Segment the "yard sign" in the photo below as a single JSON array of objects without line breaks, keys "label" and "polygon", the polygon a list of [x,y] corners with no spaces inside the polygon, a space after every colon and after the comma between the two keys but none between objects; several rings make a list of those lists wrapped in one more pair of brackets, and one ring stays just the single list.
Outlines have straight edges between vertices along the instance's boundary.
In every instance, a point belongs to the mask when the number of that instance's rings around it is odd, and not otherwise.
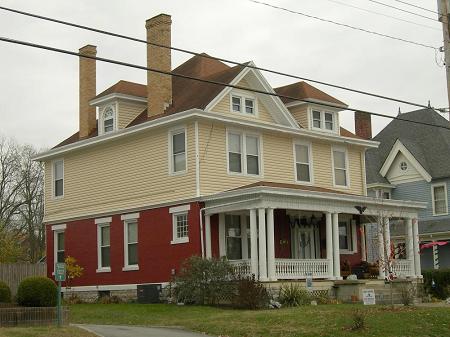
[{"label": "yard sign", "polygon": [[364,305],[375,305],[375,293],[374,289],[363,289],[362,292],[363,297],[363,301]]}]

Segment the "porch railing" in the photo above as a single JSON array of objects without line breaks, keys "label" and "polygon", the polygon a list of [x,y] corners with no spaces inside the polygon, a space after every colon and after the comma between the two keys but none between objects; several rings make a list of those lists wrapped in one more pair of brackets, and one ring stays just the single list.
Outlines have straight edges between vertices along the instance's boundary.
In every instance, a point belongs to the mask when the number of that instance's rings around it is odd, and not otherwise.
[{"label": "porch railing", "polygon": [[330,264],[328,259],[275,259],[276,277],[279,279],[293,279],[306,278],[307,276],[311,276],[314,278],[326,278],[331,277]]},{"label": "porch railing", "polygon": [[397,277],[407,276],[411,276],[411,261],[408,259],[394,259],[392,265],[393,267],[393,271]]},{"label": "porch railing", "polygon": [[234,270],[235,273],[242,276],[247,276],[251,275],[251,265],[250,260],[229,260],[229,262],[232,266]]}]

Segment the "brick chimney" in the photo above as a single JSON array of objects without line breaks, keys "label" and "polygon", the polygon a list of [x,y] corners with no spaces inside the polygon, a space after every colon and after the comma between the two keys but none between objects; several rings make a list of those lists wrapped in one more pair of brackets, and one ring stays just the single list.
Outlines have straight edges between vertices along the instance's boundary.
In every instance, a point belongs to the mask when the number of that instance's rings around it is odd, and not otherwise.
[{"label": "brick chimney", "polygon": [[[96,96],[96,60],[82,57],[80,57],[79,60],[79,138],[86,138],[96,127],[96,110],[95,106],[91,106],[88,102]],[[78,50],[81,55],[92,56],[96,56],[97,51],[97,47],[92,45],[87,45]]]},{"label": "brick chimney", "polygon": [[[147,72],[147,93],[148,117],[164,113],[165,109],[172,103],[172,79],[170,75],[159,74],[152,72]],[[160,14],[146,21],[147,39],[148,42],[171,47],[171,16],[166,14]],[[169,49],[154,46],[147,44],[147,67],[164,71],[171,72],[171,50]]]},{"label": "brick chimney", "polygon": [[371,139],[372,137],[371,115],[367,113],[358,111],[356,111],[355,114],[355,131],[356,135],[362,138],[367,139]]}]

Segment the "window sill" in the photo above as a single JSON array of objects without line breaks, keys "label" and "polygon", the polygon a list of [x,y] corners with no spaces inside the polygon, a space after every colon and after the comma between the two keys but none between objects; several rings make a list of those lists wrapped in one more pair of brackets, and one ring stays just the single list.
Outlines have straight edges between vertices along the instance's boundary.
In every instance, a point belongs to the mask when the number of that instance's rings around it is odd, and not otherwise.
[{"label": "window sill", "polygon": [[102,268],[98,268],[96,271],[96,273],[104,273],[111,272],[111,268],[109,267],[106,267]]},{"label": "window sill", "polygon": [[56,200],[54,201],[59,200],[60,200],[64,199],[64,195],[60,196],[52,196],[52,200]]},{"label": "window sill", "polygon": [[228,171],[228,175],[230,176],[245,177],[251,178],[262,179],[263,177],[263,175],[261,174],[252,174],[236,172]]},{"label": "window sill", "polygon": [[178,244],[189,243],[189,238],[187,237],[185,238],[175,239],[170,242],[172,244]]},{"label": "window sill", "polygon": [[433,214],[433,217],[446,216],[448,216],[448,211],[447,213],[437,214]]},{"label": "window sill", "polygon": [[182,170],[184,171],[170,172],[169,171],[169,176],[179,176],[187,174],[187,170]]},{"label": "window sill", "polygon": [[122,271],[135,271],[139,270],[139,266],[137,265],[129,265],[131,266],[126,266],[122,268]]}]

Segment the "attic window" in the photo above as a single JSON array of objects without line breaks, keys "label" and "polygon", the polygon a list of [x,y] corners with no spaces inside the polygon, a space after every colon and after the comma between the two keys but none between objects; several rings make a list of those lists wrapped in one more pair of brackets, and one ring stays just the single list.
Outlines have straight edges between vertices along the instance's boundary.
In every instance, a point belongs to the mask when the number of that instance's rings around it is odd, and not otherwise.
[{"label": "attic window", "polygon": [[106,107],[102,115],[102,119],[103,133],[108,133],[114,131],[114,119],[115,115],[114,110],[112,106]]},{"label": "attic window", "polygon": [[400,163],[400,168],[402,171],[406,171],[408,167],[407,163],[403,161],[403,162]]},{"label": "attic window", "polygon": [[333,112],[318,110],[312,110],[312,128],[324,131],[333,132],[337,131],[336,130],[336,114]]},{"label": "attic window", "polygon": [[234,112],[242,113],[244,114],[255,115],[257,108],[256,101],[253,97],[249,97],[244,94],[240,95],[232,95],[231,98],[231,111]]}]

